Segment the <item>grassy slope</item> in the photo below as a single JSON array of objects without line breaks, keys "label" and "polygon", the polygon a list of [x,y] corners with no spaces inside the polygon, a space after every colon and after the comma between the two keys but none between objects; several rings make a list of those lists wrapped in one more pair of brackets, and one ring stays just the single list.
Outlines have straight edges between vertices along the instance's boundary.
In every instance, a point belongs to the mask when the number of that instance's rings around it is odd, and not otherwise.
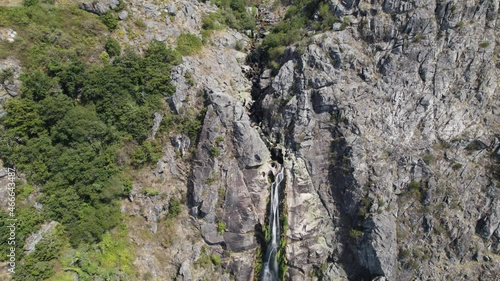
[{"label": "grassy slope", "polygon": [[88,62],[95,61],[102,50],[107,30],[98,17],[81,10],[74,4],[60,4],[56,6],[50,5],[44,5],[28,7],[7,7],[0,8],[0,27],[13,29],[19,34],[13,44],[6,41],[0,41],[0,59],[14,55],[19,59],[26,70],[39,67],[52,60],[64,60],[74,55]]}]

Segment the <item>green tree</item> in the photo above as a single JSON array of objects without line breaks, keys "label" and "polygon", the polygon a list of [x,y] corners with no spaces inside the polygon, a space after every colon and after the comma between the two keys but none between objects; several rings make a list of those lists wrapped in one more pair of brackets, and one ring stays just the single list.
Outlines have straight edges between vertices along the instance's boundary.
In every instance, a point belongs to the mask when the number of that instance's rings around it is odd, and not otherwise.
[{"label": "green tree", "polygon": [[120,55],[121,51],[121,47],[118,41],[115,39],[111,37],[108,37],[105,44],[105,49],[108,54],[112,57],[114,57]]},{"label": "green tree", "polygon": [[18,141],[26,141],[30,137],[35,137],[44,131],[43,125],[43,121],[40,117],[37,111],[38,107],[34,101],[26,99],[11,99],[6,103],[5,108],[8,113],[3,121],[4,126],[8,129],[8,136],[14,138],[18,139]]},{"label": "green tree", "polygon": [[38,5],[39,1],[37,0],[23,0],[23,6],[27,7],[34,6]]},{"label": "green tree", "polygon": [[22,87],[21,89],[23,97],[30,99],[34,101],[39,101],[44,99],[45,97],[50,95],[56,91],[57,83],[53,80],[45,73],[39,70],[38,70],[28,75],[25,74],[21,75]]}]

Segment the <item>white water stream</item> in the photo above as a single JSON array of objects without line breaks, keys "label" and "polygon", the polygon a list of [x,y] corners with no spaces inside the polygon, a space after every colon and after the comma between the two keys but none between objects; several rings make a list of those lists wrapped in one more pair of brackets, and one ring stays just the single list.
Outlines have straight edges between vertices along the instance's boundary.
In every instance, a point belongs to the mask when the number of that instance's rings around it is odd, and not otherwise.
[{"label": "white water stream", "polygon": [[269,228],[271,231],[271,238],[268,242],[266,254],[264,258],[264,267],[262,275],[262,281],[278,281],[278,270],[277,253],[280,234],[279,223],[279,187],[284,178],[284,171],[283,167],[276,177],[274,182],[272,183],[270,196],[271,196],[270,208],[269,215]]}]

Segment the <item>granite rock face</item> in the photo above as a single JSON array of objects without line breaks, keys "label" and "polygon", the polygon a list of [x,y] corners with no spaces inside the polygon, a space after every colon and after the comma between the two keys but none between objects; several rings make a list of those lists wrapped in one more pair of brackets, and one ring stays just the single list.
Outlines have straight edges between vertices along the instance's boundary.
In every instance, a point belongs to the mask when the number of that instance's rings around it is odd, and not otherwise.
[{"label": "granite rock face", "polygon": [[36,246],[43,238],[47,237],[53,233],[58,224],[57,222],[53,221],[50,222],[45,224],[41,226],[40,230],[35,233],[33,233],[26,239],[26,243],[24,247],[25,251],[26,256],[27,255],[34,251]]},{"label": "granite rock face", "polygon": [[233,272],[238,280],[250,280],[254,273],[253,266],[255,250],[258,246],[255,234],[255,226],[264,224],[264,217],[266,213],[266,199],[268,195],[268,185],[267,176],[271,168],[269,164],[272,156],[256,130],[251,126],[249,117],[241,102],[224,93],[209,91],[206,94],[210,104],[207,109],[199,139],[198,147],[194,161],[192,179],[192,212],[199,220],[201,227],[201,233],[207,244],[223,244],[231,253],[240,253],[237,259],[233,257],[229,262],[229,271]]},{"label": "granite rock face", "polygon": [[[201,28],[203,15],[216,11],[216,6],[207,1],[198,1],[194,0],[180,1],[179,0],[169,1],[130,0],[126,2],[125,10],[128,14],[127,17],[133,21],[125,20],[121,21],[119,27],[122,31],[123,36],[122,40],[132,45],[143,47],[151,40],[155,40],[171,44],[175,44],[177,37],[184,33],[190,33],[199,34]],[[140,19],[142,23],[139,29],[134,22],[135,19]]]},{"label": "granite rock face", "polygon": [[[342,268],[348,278],[354,280],[380,277],[389,280],[407,280],[416,276],[422,279],[452,279],[457,278],[494,280],[499,277],[498,182],[491,167],[498,165],[492,157],[498,146],[499,119],[498,110],[500,104],[497,86],[498,69],[495,64],[498,4],[487,1],[438,1],[434,0],[406,1],[330,1],[330,8],[337,16],[348,18],[350,23],[345,30],[325,32],[314,36],[303,53],[289,47],[287,61],[272,79],[265,70],[261,78],[261,90],[255,108],[262,122],[262,130],[270,139],[283,144],[289,155],[289,181],[286,189],[289,221],[287,256],[290,267],[286,274],[290,280],[309,280],[312,268],[327,268],[324,263]],[[330,271],[322,269],[322,274],[334,277]]]},{"label": "granite rock face", "polygon": [[6,101],[12,97],[16,97],[20,94],[21,84],[19,78],[21,73],[21,69],[20,64],[18,60],[12,57],[8,57],[8,58],[0,60],[0,71],[2,78],[0,82],[0,117],[4,115],[5,111],[3,105]]}]

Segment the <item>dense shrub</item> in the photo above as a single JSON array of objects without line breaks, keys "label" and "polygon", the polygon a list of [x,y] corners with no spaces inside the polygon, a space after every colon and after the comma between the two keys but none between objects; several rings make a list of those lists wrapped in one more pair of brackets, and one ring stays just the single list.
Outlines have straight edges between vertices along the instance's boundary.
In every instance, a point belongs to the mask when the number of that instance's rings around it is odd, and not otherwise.
[{"label": "dense shrub", "polygon": [[130,51],[115,59],[113,63],[105,66],[85,65],[77,61],[50,64],[47,72],[37,71],[29,72],[22,77],[23,84],[21,98],[9,100],[5,106],[7,114],[2,121],[4,128],[0,142],[0,156],[7,165],[12,165],[25,172],[29,181],[42,186],[40,202],[44,204],[44,213],[51,219],[61,222],[66,228],[72,245],[100,240],[102,235],[120,222],[120,212],[116,200],[125,195],[128,189],[118,175],[121,169],[116,160],[117,152],[124,142],[133,142],[136,148],[132,159],[134,165],[139,166],[151,163],[158,159],[161,151],[159,143],[146,140],[153,121],[153,112],[162,110],[161,98],[173,92],[169,75],[172,64],[179,62],[178,57],[160,43],[153,42],[143,58]]},{"label": "dense shrub", "polygon": [[113,57],[117,56],[121,54],[121,48],[119,42],[115,39],[109,36],[105,44],[105,49],[108,54],[112,57]]},{"label": "dense shrub", "polygon": [[110,31],[114,31],[118,26],[118,16],[112,11],[110,11],[100,16],[101,21],[103,22]]},{"label": "dense shrub", "polygon": [[23,2],[23,6],[27,7],[32,6],[38,5],[39,1],[37,0],[24,0]]},{"label": "dense shrub", "polygon": [[166,218],[168,219],[172,219],[178,216],[182,210],[181,203],[178,199],[174,198],[170,198],[169,203],[168,212]]},{"label": "dense shrub", "polygon": [[189,33],[182,33],[177,39],[177,46],[176,50],[183,55],[186,56],[192,55],[201,50],[202,46],[202,42],[201,41],[196,35]]},{"label": "dense shrub", "polygon": [[[215,0],[214,3],[219,7],[219,11],[215,14],[211,16],[212,20],[216,20],[220,23],[234,29],[239,30],[237,31],[251,30],[255,29],[255,16],[251,13],[247,12],[247,7],[254,7],[254,3],[250,1],[240,0],[235,0],[231,1],[227,0]],[[208,29],[205,23],[209,22],[204,21],[204,29]]]},{"label": "dense shrub", "polygon": [[54,267],[56,259],[59,257],[65,241],[63,234],[63,229],[57,226],[54,232],[42,238],[36,245],[34,252],[26,257],[25,261],[17,268],[14,276],[14,280],[22,280],[31,281],[44,280],[50,277],[54,274]]}]

